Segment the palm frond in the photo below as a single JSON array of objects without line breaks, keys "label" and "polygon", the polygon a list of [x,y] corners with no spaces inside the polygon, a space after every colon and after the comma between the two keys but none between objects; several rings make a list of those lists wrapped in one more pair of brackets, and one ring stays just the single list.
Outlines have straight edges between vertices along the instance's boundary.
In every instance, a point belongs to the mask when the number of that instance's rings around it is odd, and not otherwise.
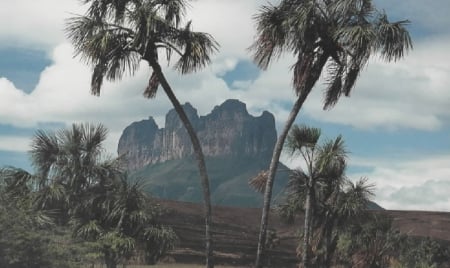
[{"label": "palm frond", "polygon": [[362,178],[355,183],[348,181],[346,189],[344,189],[343,197],[341,198],[339,206],[339,213],[345,217],[349,218],[367,209],[368,203],[374,194],[374,184],[368,184],[367,178]]},{"label": "palm frond", "polygon": [[310,178],[309,174],[306,173],[303,169],[299,168],[293,170],[289,177],[289,180],[287,185],[286,190],[289,196],[293,195],[298,196],[302,196],[303,200],[306,196],[306,190],[308,182]]},{"label": "palm frond", "polygon": [[168,227],[162,226],[150,226],[144,229],[144,237],[148,240],[154,241],[158,241],[161,243],[169,243],[165,246],[168,248],[166,249],[171,248],[175,245],[178,240],[178,238],[176,234],[173,230],[173,229]]},{"label": "palm frond", "polygon": [[180,58],[175,64],[175,68],[183,74],[194,72],[204,67],[209,64],[211,60],[210,56],[218,50],[218,44],[210,34],[199,32],[195,32],[191,31],[191,22],[188,22],[184,29],[178,32],[178,34],[173,38],[176,44],[183,49],[183,53]]},{"label": "palm frond", "polygon": [[407,31],[406,27],[410,22],[407,20],[390,23],[387,18],[387,14],[382,14],[379,20],[377,27],[377,46],[381,51],[381,56],[384,60],[389,61],[396,61],[404,57],[405,53],[406,53],[413,48],[412,41],[408,31]]},{"label": "palm frond", "polygon": [[287,29],[286,14],[283,9],[272,5],[262,6],[259,11],[253,18],[256,22],[257,26],[257,32],[256,39],[249,49],[254,52],[253,58],[256,65],[265,70],[269,65],[272,59],[280,57],[287,45],[287,36],[288,31]]},{"label": "palm frond", "polygon": [[366,19],[371,17],[376,10],[373,5],[371,0],[341,0],[337,1],[330,1],[329,6],[334,18],[338,19],[340,23],[353,23],[362,22],[361,20]]},{"label": "palm frond", "polygon": [[261,171],[254,177],[250,179],[248,183],[250,187],[260,193],[264,193],[268,177],[268,171],[266,170],[262,170],[264,171]]},{"label": "palm frond", "polygon": [[58,155],[60,152],[58,139],[55,133],[51,132],[46,132],[42,130],[38,130],[32,138],[30,155],[31,154],[32,165],[36,168],[42,178],[46,178],[49,172],[51,167],[55,164],[58,158]]},{"label": "palm frond", "polygon": [[[328,162],[324,164],[322,170],[321,168],[320,173],[319,175],[321,180],[317,183],[322,183],[326,185],[326,186],[335,185],[335,183],[340,184],[345,177],[345,173],[346,171],[347,165],[346,161],[344,157],[337,157],[330,159]],[[318,163],[321,159],[319,155],[318,161]]]},{"label": "palm frond", "polygon": [[126,255],[134,250],[136,246],[136,241],[133,237],[127,236],[122,233],[121,233],[114,231],[108,231],[110,232],[106,232],[100,237],[99,242],[107,247],[113,248],[115,251],[120,253],[120,255]]},{"label": "palm frond", "polygon": [[47,227],[47,228],[55,225],[55,223],[57,216],[57,212],[53,210],[32,210],[34,211],[30,211],[29,215],[32,217],[33,225],[40,228]]},{"label": "palm frond", "polygon": [[56,182],[44,187],[34,194],[34,206],[38,209],[50,209],[56,206],[60,206],[68,202],[67,197],[68,197],[67,192],[65,188],[61,183]]},{"label": "palm frond", "polygon": [[291,154],[304,148],[314,148],[319,140],[322,131],[318,128],[309,127],[304,125],[294,125],[288,135],[286,142],[286,147],[290,150]]},{"label": "palm frond", "polygon": [[315,1],[308,0],[296,1],[291,1],[283,1],[281,5],[283,12],[287,14],[286,19],[286,24],[288,25],[287,44],[288,48],[297,54],[310,53],[314,51],[314,44],[319,36],[319,32],[317,30],[321,20],[320,10],[318,10],[319,4]]},{"label": "palm frond", "polygon": [[81,124],[76,127],[81,128],[82,138],[82,142],[86,155],[85,159],[90,163],[94,159],[96,160],[97,156],[102,152],[103,147],[103,143],[106,139],[108,132],[107,128],[101,124]]},{"label": "palm frond", "polygon": [[124,21],[124,16],[129,5],[139,3],[135,0],[82,0],[83,4],[91,3],[87,11],[87,14],[92,17],[107,17],[116,22]]},{"label": "palm frond", "polygon": [[344,66],[335,62],[331,63],[330,62],[329,73],[330,77],[327,82],[327,87],[325,91],[324,109],[329,109],[335,105],[339,99],[342,93],[343,83]]},{"label": "palm frond", "polygon": [[293,170],[290,174],[288,183],[285,190],[286,194],[286,198],[284,200],[277,208],[278,212],[284,221],[288,223],[293,223],[295,218],[295,214],[300,211],[303,211],[306,198],[307,184],[310,177],[300,168]]},{"label": "palm frond", "polygon": [[377,37],[377,33],[371,24],[360,25],[359,23],[355,25],[351,25],[344,27],[338,29],[335,34],[335,39],[336,37],[343,46],[348,47],[354,57],[360,57],[360,55],[364,55],[370,52],[374,45]]},{"label": "palm frond", "polygon": [[178,27],[182,20],[182,17],[185,15],[187,6],[188,6],[188,2],[185,0],[157,0],[150,2],[152,5],[157,6],[158,11],[162,13],[160,17],[163,17],[165,21],[169,22],[173,27],[178,28]]},{"label": "palm frond", "polygon": [[333,140],[328,140],[319,148],[315,163],[315,170],[317,170],[319,174],[321,174],[326,171],[330,169],[329,165],[337,165],[334,167],[339,167],[343,166],[345,169],[345,160],[347,156],[347,152],[345,148],[344,141],[341,135]]},{"label": "palm frond", "polygon": [[74,45],[76,55],[80,54],[82,59],[87,63],[94,66],[91,84],[91,91],[94,95],[98,95],[103,82],[103,78],[113,81],[121,78],[126,73],[133,75],[139,66],[140,56],[132,45],[133,32],[128,28],[113,24],[110,24],[100,19],[83,16],[80,16],[69,19],[66,29],[69,38]]},{"label": "palm frond", "polygon": [[75,221],[76,223],[74,227],[74,231],[73,233],[75,237],[79,237],[85,239],[95,239],[99,237],[103,232],[103,230],[99,224],[100,223],[96,220],[91,220],[87,222],[86,222]]},{"label": "palm frond", "polygon": [[353,65],[352,65],[348,68],[347,69],[344,78],[344,84],[342,90],[345,96],[349,96],[351,91],[353,88],[360,73],[362,66],[366,63],[364,62],[360,62]]}]

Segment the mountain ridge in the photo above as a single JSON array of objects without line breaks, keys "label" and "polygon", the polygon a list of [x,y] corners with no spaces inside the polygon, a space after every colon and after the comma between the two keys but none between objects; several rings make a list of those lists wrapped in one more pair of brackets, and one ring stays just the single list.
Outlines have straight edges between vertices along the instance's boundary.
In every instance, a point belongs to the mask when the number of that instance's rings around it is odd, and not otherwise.
[{"label": "mountain ridge", "polygon": [[[265,110],[261,115],[256,117],[249,114],[245,104],[232,98],[215,107],[208,115],[198,116],[197,110],[188,103],[184,104],[183,108],[197,133],[205,156],[250,156],[260,158],[270,158],[277,137],[275,127],[275,117]],[[128,162],[128,170],[136,170],[142,168],[149,164],[153,164],[188,157],[193,154],[191,142],[183,125],[173,108],[167,113],[164,128],[159,128],[152,116],[138,122],[134,122],[125,128],[119,140],[118,149],[118,155],[126,155]]]}]

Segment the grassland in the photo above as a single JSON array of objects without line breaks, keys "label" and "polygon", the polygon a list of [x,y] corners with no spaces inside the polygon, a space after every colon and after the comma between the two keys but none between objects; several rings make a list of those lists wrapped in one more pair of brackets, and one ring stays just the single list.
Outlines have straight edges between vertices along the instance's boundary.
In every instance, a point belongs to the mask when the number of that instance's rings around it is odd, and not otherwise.
[{"label": "grassland", "polygon": [[[147,265],[127,265],[126,268],[203,268],[204,266],[205,265],[191,264],[181,264],[178,263],[174,264],[167,264]],[[215,265],[216,268],[240,268],[236,266],[227,266]],[[93,268],[103,268],[106,266],[104,265],[95,265],[95,267]],[[118,265],[118,267],[123,267],[120,265]],[[240,267],[243,268],[245,267]]]}]

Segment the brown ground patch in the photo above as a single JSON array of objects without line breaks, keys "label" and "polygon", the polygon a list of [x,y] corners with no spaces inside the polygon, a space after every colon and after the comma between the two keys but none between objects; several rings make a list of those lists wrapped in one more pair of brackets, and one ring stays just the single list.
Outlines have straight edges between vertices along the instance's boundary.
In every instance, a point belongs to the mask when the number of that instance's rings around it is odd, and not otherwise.
[{"label": "brown ground patch", "polygon": [[[213,232],[215,256],[215,262],[219,264],[241,266],[251,266],[255,258],[261,214],[261,210],[257,208],[244,208],[216,206],[213,210]],[[163,218],[163,222],[173,227],[180,238],[179,247],[171,253],[170,257],[177,262],[188,263],[202,263],[204,259],[204,231],[203,208],[200,204],[165,200],[157,200],[161,205],[169,210]],[[393,217],[395,226],[402,232],[412,236],[427,237],[445,240],[450,242],[450,213],[440,212],[410,211],[380,211]],[[276,214],[271,213],[269,227],[275,229],[279,240],[279,245],[271,251],[269,257],[273,267],[294,267],[297,260],[295,253],[296,243],[296,234],[303,221],[299,219],[295,225],[287,225],[281,222]]]}]

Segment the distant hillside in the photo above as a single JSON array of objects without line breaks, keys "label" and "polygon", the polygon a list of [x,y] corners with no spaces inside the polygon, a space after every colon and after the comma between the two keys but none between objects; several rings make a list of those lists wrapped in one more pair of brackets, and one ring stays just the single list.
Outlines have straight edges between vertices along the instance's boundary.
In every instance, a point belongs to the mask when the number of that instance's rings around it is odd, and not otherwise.
[{"label": "distant hillside", "polygon": [[[221,205],[251,207],[260,207],[262,203],[262,195],[249,187],[248,180],[254,177],[263,169],[267,168],[268,162],[259,161],[252,158],[212,157],[207,157],[206,162],[210,180],[211,196],[213,204]],[[191,158],[186,159],[172,160],[150,165],[133,173],[133,178],[145,178],[145,189],[149,191],[155,197],[182,201],[201,202],[203,198],[198,177],[198,172],[195,160]],[[283,189],[287,181],[288,177],[287,167],[281,164],[275,181],[274,194],[275,199]]]}]

